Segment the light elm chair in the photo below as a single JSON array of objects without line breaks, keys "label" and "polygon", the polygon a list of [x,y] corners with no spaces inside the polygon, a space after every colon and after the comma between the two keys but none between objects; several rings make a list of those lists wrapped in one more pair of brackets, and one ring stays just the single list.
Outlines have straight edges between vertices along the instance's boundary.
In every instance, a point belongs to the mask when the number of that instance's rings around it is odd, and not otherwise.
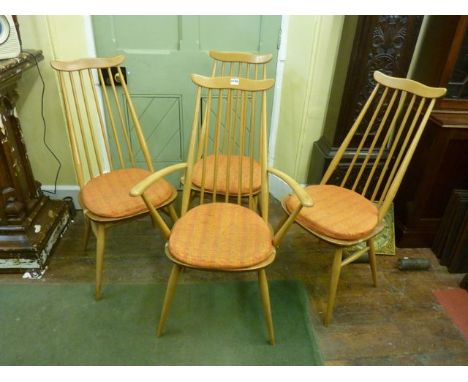
[{"label": "light elm chair", "polygon": [[[235,78],[262,79],[267,79],[267,65],[273,58],[272,54],[258,54],[243,52],[230,52],[211,50],[208,55],[213,59],[211,77],[220,77],[227,76]],[[252,173],[252,183],[250,186],[250,179],[245,179],[241,193],[242,197],[246,197],[249,193],[253,193],[251,201],[256,208],[258,205],[258,195],[261,189],[260,166],[257,160],[253,161],[254,170]],[[222,179],[218,178],[215,186],[211,177],[204,181],[204,193],[212,193],[215,187],[218,194],[225,194],[235,195],[238,193],[237,184],[233,181],[227,186]],[[226,155],[220,154],[217,158],[217,165],[226,172],[228,166],[232,175],[230,179],[237,179],[239,167],[234,161],[228,160]],[[198,160],[195,165],[195,169],[192,181],[192,187],[194,191],[192,196],[200,192],[201,178],[201,173],[200,168],[202,161],[203,153],[198,149],[197,156]],[[205,166],[207,174],[213,173],[214,157],[211,155],[206,158],[203,164]],[[234,126],[240,124],[241,112],[232,115],[232,120],[230,123]],[[243,161],[243,167],[249,166],[249,158],[244,156]],[[237,97],[233,98],[232,102],[240,103],[240,92]],[[243,171],[244,176],[249,176],[249,171]],[[226,124],[222,123],[221,129],[225,128]],[[226,141],[219,144],[228,144]],[[239,144],[239,142],[234,142],[234,144]],[[200,111],[203,115],[204,110]],[[256,107],[254,102],[253,107]]]},{"label": "light elm chair", "polygon": [[[235,77],[205,77],[193,74],[192,79],[197,88],[194,118],[187,162],[174,165],[154,173],[133,188],[130,194],[143,197],[146,190],[165,176],[175,171],[183,171],[185,182],[182,197],[180,217],[171,230],[167,226],[164,231],[167,238],[166,255],[173,263],[157,332],[160,336],[164,329],[180,271],[186,267],[210,271],[237,272],[257,272],[270,343],[275,344],[266,269],[274,260],[277,246],[303,205],[310,206],[309,198],[304,190],[291,178],[278,170],[267,167],[267,126],[266,103],[267,90],[273,87],[274,81],[270,79],[257,80]],[[291,217],[285,220],[276,233],[273,233],[268,223],[268,173],[282,178],[297,194],[299,203]],[[190,203],[193,180],[198,177],[199,198]],[[257,192],[261,201],[261,215],[256,209],[252,199]],[[159,213],[147,203],[154,220],[164,224]],[[256,171],[260,181],[259,190],[253,188],[253,176]],[[206,101],[205,116],[201,116],[201,104]],[[239,123],[231,122],[239,115]]]},{"label": "light elm chair", "polygon": [[[124,55],[108,58],[87,58],[70,61],[52,61],[51,66],[58,72],[74,166],[80,190],[79,198],[83,209],[85,221],[85,250],[92,230],[97,239],[96,248],[96,299],[101,298],[103,263],[107,228],[132,221],[149,212],[143,200],[129,196],[131,187],[154,172],[153,162],[148,148],[120,66],[124,59]],[[161,179],[145,192],[145,197],[152,207],[163,210],[175,221],[177,217],[172,203],[177,196],[175,188],[163,179]],[[138,161],[137,154],[142,153],[142,160]],[[117,83],[122,87],[117,90]]]},{"label": "light elm chair", "polygon": [[[312,234],[335,247],[335,253],[332,268],[327,311],[324,320],[326,326],[331,321],[339,279],[342,268],[368,252],[373,282],[377,286],[376,260],[374,242],[374,238],[383,228],[383,220],[392,203],[437,99],[446,93],[446,89],[429,87],[409,79],[391,77],[377,71],[374,73],[375,87],[330,164],[319,185],[307,186],[305,190],[314,203],[313,207],[302,209],[296,218],[296,222]],[[281,202],[286,212],[292,215],[300,204],[299,198],[291,194]],[[343,250],[365,241],[365,247],[344,259]],[[353,155],[344,155],[347,150]],[[365,152],[362,147],[370,147]]]}]

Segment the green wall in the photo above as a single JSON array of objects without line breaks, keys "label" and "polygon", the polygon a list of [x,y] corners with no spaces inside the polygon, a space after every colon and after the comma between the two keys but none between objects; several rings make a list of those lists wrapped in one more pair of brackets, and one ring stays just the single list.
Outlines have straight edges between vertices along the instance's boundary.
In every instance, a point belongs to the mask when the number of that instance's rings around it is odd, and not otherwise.
[{"label": "green wall", "polygon": [[[85,33],[84,18],[80,16],[19,16],[20,31],[23,49],[39,49],[43,51],[44,59],[39,65],[46,87],[44,98],[44,114],[47,125],[46,141],[62,162],[62,167],[58,183],[62,185],[77,185],[67,136],[65,120],[60,96],[58,80],[49,63],[53,59],[68,59],[86,56],[88,51]],[[41,103],[42,85],[37,70],[32,67],[20,80],[18,88],[19,97],[17,107],[28,153],[36,180],[46,185],[54,184],[57,165],[53,157],[47,150],[43,142],[43,131],[41,115]]]},{"label": "green wall", "polygon": [[[274,166],[285,171],[300,182],[306,182],[313,142],[317,140],[322,133],[343,23],[344,16],[288,16],[287,52],[283,79]],[[62,185],[76,184],[57,79],[49,64],[51,59],[71,59],[89,55],[90,47],[87,39],[84,16],[19,16],[23,48],[43,49],[45,60],[39,64],[46,82],[45,105],[45,116],[47,123],[47,141],[61,160],[63,165],[58,183]],[[41,85],[36,71],[32,69],[22,78],[18,89],[20,96],[17,107],[20,118],[29,155],[36,179],[44,184],[53,184],[56,166],[52,157],[43,145],[40,109]]]}]

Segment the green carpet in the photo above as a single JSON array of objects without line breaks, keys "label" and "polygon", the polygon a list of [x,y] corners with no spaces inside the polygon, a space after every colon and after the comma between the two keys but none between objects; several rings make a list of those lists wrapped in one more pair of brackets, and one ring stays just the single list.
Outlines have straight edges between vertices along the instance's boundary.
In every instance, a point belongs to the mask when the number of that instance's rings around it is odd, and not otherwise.
[{"label": "green carpet", "polygon": [[0,365],[321,365],[322,361],[311,329],[307,296],[303,285],[298,282],[272,281],[269,285],[277,344],[272,347],[267,341],[267,336],[257,282],[208,282],[178,285],[164,335],[157,339],[155,332],[166,285],[154,284],[106,284],[103,290],[104,298],[96,303],[93,298],[93,284],[32,284],[0,285]]}]

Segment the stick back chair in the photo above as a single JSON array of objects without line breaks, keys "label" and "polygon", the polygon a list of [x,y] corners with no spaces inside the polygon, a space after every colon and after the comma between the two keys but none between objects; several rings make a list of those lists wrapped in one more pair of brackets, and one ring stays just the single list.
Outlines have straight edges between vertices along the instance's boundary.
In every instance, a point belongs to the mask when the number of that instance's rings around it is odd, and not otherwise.
[{"label": "stick back chair", "polygon": [[[312,185],[304,188],[314,203],[314,207],[303,209],[297,217],[296,222],[312,234],[336,247],[333,263],[327,310],[324,320],[326,326],[331,320],[341,269],[367,252],[374,286],[377,286],[376,260],[374,242],[374,238],[383,228],[383,220],[392,203],[437,99],[446,93],[446,89],[429,87],[409,79],[391,77],[376,71],[374,77],[376,84],[374,88],[325,173],[319,185]],[[282,203],[286,212],[291,213],[300,202],[292,195],[285,198]],[[366,242],[365,247],[343,259],[343,250],[361,242]],[[344,155],[349,147],[353,155]]]},{"label": "stick back chair", "polygon": [[[310,205],[307,194],[294,180],[280,171],[267,167],[267,128],[266,99],[267,91],[275,82],[270,79],[257,80],[235,77],[205,77],[193,74],[192,80],[197,87],[195,110],[187,162],[174,165],[153,174],[132,189],[131,195],[145,197],[145,190],[164,176],[178,170],[183,170],[186,181],[183,189],[180,218],[171,230],[167,227],[164,232],[167,238],[166,254],[173,263],[157,333],[162,335],[180,271],[184,268],[231,272],[257,271],[270,342],[275,343],[266,273],[265,268],[272,263],[275,257],[275,248],[279,243],[303,205]],[[298,196],[300,202],[293,214],[273,233],[268,223],[268,173],[272,173],[285,181]],[[260,216],[252,203],[253,195],[252,180],[254,171],[258,171],[261,182],[260,195],[262,207]],[[197,170],[201,179],[199,199],[190,200],[192,182]],[[217,179],[223,179],[227,185],[231,182],[237,185],[237,192],[233,196],[228,189],[225,193],[219,192]],[[205,99],[208,110],[215,110],[201,119],[201,106]],[[230,122],[234,114],[239,114],[241,123],[234,127]],[[159,213],[148,204],[155,221],[162,221]],[[206,163],[213,157],[213,173],[208,173]],[[223,155],[227,163],[236,167],[236,171],[230,171],[231,166],[223,167]],[[206,184],[215,185],[209,194],[206,190]],[[255,106],[261,104],[261,113],[255,113]],[[253,165],[255,159],[260,165],[256,170]],[[214,144],[208,145],[210,134]],[[199,162],[197,151],[203,154]],[[221,129],[222,120],[227,129]],[[236,150],[235,141],[241,142]],[[235,100],[239,95],[240,103]]]},{"label": "stick back chair", "polygon": [[[267,65],[272,59],[272,54],[257,54],[242,52],[226,52],[211,50],[208,55],[213,59],[211,77],[221,77],[225,76],[241,78],[260,79],[267,79]],[[213,183],[214,179],[211,177],[205,181],[204,190],[205,193],[212,193],[215,187],[218,194],[229,194],[233,195],[238,194],[237,183],[226,184],[223,178],[218,177],[216,187]],[[258,197],[261,182],[258,162],[254,160],[253,165],[256,170],[253,172],[252,185],[253,196],[252,201],[256,206],[258,203]],[[231,161],[228,163],[226,155],[220,154],[217,160],[218,164],[226,173],[228,165],[231,173],[238,173],[238,167]],[[200,192],[201,179],[200,176],[200,171],[195,171],[195,176],[193,177],[192,186],[194,190]],[[240,113],[232,114],[232,118],[229,122],[234,129],[242,122]],[[207,158],[205,165],[207,174],[213,173],[214,157],[211,156]],[[241,102],[240,92],[233,90],[232,99],[233,104]],[[195,167],[201,166],[203,153],[200,149],[197,154],[198,162]],[[253,112],[249,118],[255,120],[255,114],[260,112],[259,107],[253,106]],[[244,188],[241,193],[243,198],[251,191]],[[226,121],[221,121],[221,130],[227,129]],[[207,104],[205,103],[205,110],[202,109],[202,115],[206,118],[206,108]],[[218,90],[215,96],[219,97],[222,90]],[[237,141],[233,143],[238,147],[241,142]],[[243,160],[247,162],[247,156]]]},{"label": "stick back chair", "polygon": [[[51,66],[58,72],[74,166],[80,189],[79,199],[84,211],[85,225],[84,247],[86,250],[91,230],[97,238],[96,248],[96,299],[100,298],[101,292],[106,230],[114,225],[130,221],[149,212],[143,201],[133,198],[129,195],[130,188],[154,171],[152,160],[120,66],[124,59],[124,55],[108,58],[87,58],[71,61],[52,61]],[[167,208],[167,212],[175,221],[177,217],[172,202],[177,196],[176,189],[162,178],[146,192],[146,196],[154,208]],[[136,159],[140,149],[144,159],[143,169]],[[121,85],[121,92],[117,89],[117,85]],[[109,82],[105,82],[106,74]]]}]

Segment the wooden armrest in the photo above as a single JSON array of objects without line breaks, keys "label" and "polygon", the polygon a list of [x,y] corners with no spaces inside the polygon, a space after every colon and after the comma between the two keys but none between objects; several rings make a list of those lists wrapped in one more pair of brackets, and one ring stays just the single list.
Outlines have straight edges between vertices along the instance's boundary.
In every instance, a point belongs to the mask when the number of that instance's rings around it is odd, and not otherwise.
[{"label": "wooden armrest", "polygon": [[300,202],[303,207],[312,207],[314,203],[311,197],[307,193],[294,179],[283,172],[277,169],[270,167],[266,170],[276,176],[285,182],[293,191],[297,196]]},{"label": "wooden armrest", "polygon": [[313,202],[311,198],[303,188],[292,178],[283,172],[274,168],[269,168],[266,170],[271,173],[277,177],[285,182],[293,191],[297,196],[300,202],[300,204],[294,209],[296,210],[290,212],[288,217],[281,223],[274,235],[273,242],[274,246],[279,246],[280,243],[288,230],[303,207],[313,207]]},{"label": "wooden armrest", "polygon": [[156,181],[170,174],[179,170],[187,168],[187,163],[179,163],[167,167],[153,173],[141,181],[133,187],[130,191],[130,195],[135,197],[137,196],[141,196],[146,190],[149,187]]}]

